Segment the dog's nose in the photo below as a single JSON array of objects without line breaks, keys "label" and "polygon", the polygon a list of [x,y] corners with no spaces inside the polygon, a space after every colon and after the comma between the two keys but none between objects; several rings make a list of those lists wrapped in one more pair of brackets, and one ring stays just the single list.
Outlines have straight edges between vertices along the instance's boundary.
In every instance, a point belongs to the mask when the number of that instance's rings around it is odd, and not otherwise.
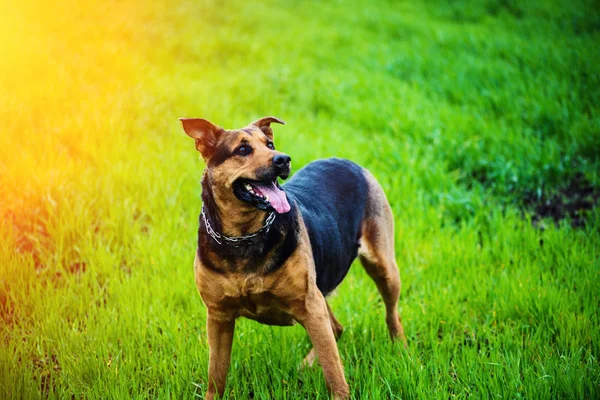
[{"label": "dog's nose", "polygon": [[289,165],[291,161],[291,157],[286,154],[278,154],[273,157],[273,164],[277,167],[284,167],[289,166]]}]

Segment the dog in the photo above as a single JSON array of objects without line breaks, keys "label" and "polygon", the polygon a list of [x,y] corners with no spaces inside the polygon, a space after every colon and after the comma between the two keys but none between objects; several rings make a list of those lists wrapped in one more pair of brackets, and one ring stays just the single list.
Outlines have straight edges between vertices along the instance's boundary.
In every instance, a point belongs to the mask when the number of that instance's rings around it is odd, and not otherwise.
[{"label": "dog", "polygon": [[397,307],[401,286],[394,248],[394,224],[391,209],[383,190],[371,173],[351,161],[335,158],[314,161],[295,173],[282,187],[277,180],[289,178],[291,167],[291,156],[274,149],[272,123],[286,124],[276,117],[264,117],[241,129],[226,130],[205,119],[180,118],[185,133],[192,138],[206,165],[202,178],[202,210],[199,220],[198,240],[194,266],[195,281],[201,297],[207,308],[207,331],[209,347],[208,388],[204,399],[223,395],[229,366],[235,322],[238,317],[246,317],[265,324],[287,326],[299,323],[305,328],[314,346],[302,363],[310,366],[318,356],[329,391],[337,399],[348,399],[349,392],[336,342],[344,331],[325,299],[343,280],[355,258],[359,257],[368,274],[375,282],[385,305],[387,326],[392,340],[398,339],[407,344]]}]

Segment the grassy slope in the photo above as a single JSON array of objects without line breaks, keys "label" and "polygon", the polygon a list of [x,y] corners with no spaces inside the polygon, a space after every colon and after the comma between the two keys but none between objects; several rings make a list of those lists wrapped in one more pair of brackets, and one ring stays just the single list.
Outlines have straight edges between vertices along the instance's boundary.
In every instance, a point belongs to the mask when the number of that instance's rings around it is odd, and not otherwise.
[{"label": "grassy slope", "polygon": [[[517,205],[523,193],[540,193],[559,187],[579,171],[598,185],[600,139],[599,13],[592,3],[520,5],[510,1],[412,5],[274,2],[188,2],[177,5],[144,4],[9,6],[2,36],[20,39],[1,43],[11,62],[2,63],[0,106],[4,127],[0,134],[0,235],[0,398],[83,397],[95,398],[188,397],[202,394],[206,384],[207,356],[203,307],[194,287],[191,267],[199,202],[198,181],[202,166],[175,119],[180,116],[202,116],[232,128],[264,115],[277,115],[289,123],[276,129],[277,146],[292,155],[296,169],[318,157],[342,156],[371,168],[386,189],[396,216],[397,257],[403,279],[402,313],[411,348],[407,351],[389,345],[378,292],[359,266],[354,268],[330,303],[346,330],[339,346],[355,398],[542,397],[593,398],[599,395],[600,214],[591,212],[585,230],[549,226],[543,233],[522,219]],[[301,328],[274,328],[240,320],[237,327],[228,388],[229,398],[325,398],[326,389],[319,368],[299,372],[298,365],[310,345]]]}]

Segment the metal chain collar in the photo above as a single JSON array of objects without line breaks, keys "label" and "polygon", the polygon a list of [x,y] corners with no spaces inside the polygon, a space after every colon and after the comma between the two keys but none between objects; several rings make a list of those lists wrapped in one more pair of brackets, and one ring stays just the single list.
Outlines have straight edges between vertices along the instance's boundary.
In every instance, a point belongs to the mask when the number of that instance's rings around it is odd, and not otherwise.
[{"label": "metal chain collar", "polygon": [[220,234],[214,231],[207,218],[206,215],[204,206],[203,205],[201,215],[207,232],[218,244],[222,244],[222,240],[228,244],[232,244],[235,245],[242,241],[254,238],[263,232],[268,233],[271,226],[276,216],[276,212],[271,212],[267,218],[262,228],[256,232],[252,234],[243,236],[232,237]]}]

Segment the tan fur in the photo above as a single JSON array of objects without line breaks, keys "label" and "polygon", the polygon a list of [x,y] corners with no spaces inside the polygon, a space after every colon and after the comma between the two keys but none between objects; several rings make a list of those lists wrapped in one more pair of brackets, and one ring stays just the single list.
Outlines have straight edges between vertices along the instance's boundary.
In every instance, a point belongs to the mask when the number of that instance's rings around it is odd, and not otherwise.
[{"label": "tan fur", "polygon": [[333,331],[329,322],[328,306],[316,285],[315,269],[310,244],[306,230],[302,227],[298,247],[281,268],[267,275],[237,274],[221,274],[204,267],[197,256],[195,262],[195,276],[198,289],[208,311],[207,328],[210,350],[209,375],[209,388],[205,399],[212,399],[216,393],[222,396],[225,386],[226,376],[230,361],[231,343],[230,337],[233,333],[236,318],[242,316],[260,321],[283,325],[290,325],[297,321],[304,326],[321,361],[325,378],[328,386],[336,398],[345,399],[349,394]]},{"label": "tan fur", "polygon": [[394,229],[394,222],[391,209],[383,190],[372,174],[365,170],[365,174],[370,188],[367,209],[367,214],[363,222],[359,253],[359,258],[366,271],[375,282],[382,297],[386,308],[386,321],[392,341],[398,338],[406,345],[405,334],[397,308],[401,287],[401,282],[398,268],[395,260]]},{"label": "tan fur", "polygon": [[[272,325],[291,325],[298,322],[305,328],[313,344],[313,348],[304,360],[303,365],[312,365],[318,356],[328,388],[336,399],[348,399],[349,392],[336,342],[343,330],[316,284],[315,267],[309,238],[301,214],[296,214],[300,229],[297,247],[280,268],[265,274],[260,266],[244,269],[244,260],[237,260],[233,266],[223,259],[216,250],[203,253],[201,258],[218,269],[206,267],[197,254],[194,265],[196,285],[207,309],[207,329],[210,352],[209,363],[209,384],[205,399],[211,399],[224,393],[236,319],[241,316]],[[269,165],[278,152],[267,148],[267,143],[274,138],[270,123],[282,121],[274,117],[264,117],[240,130],[227,131],[204,119],[182,119],[184,129],[189,136],[195,139],[196,147],[202,154],[208,166],[203,178],[211,188],[221,226],[221,233],[230,236],[241,236],[259,230],[265,221],[266,213],[238,199],[232,192],[232,185],[238,178],[255,179],[254,172],[264,165]],[[400,338],[405,343],[405,338],[397,307],[400,290],[400,278],[394,256],[394,230],[391,210],[383,191],[373,176],[364,170],[369,186],[369,197],[362,227],[359,256],[366,270],[376,283],[386,305],[386,321],[392,339]],[[254,149],[253,157],[230,157],[219,163],[210,164],[219,149],[235,150],[245,141]]]},{"label": "tan fur", "polygon": [[[334,334],[336,341],[339,340],[343,332],[343,327],[335,317],[328,303],[326,303],[327,307],[330,324]],[[317,353],[313,347],[304,359],[302,363],[302,367],[312,367],[317,357]]]}]

